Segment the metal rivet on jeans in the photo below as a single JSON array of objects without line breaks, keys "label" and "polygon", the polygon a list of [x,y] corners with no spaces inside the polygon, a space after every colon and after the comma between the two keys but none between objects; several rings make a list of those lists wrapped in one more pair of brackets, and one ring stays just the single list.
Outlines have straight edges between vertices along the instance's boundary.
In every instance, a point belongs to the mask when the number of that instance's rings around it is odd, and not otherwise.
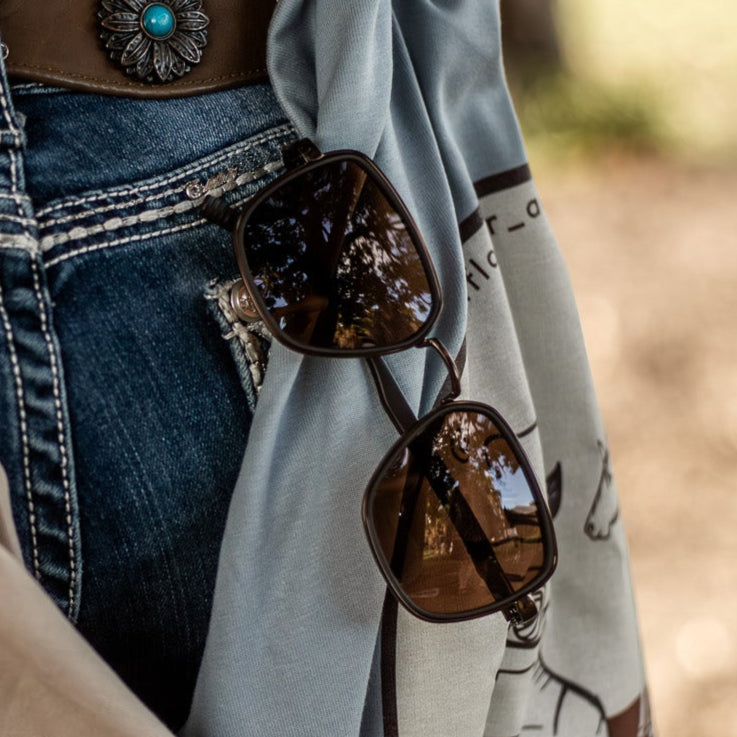
[{"label": "metal rivet on jeans", "polygon": [[240,278],[232,286],[230,290],[230,306],[238,319],[248,323],[260,320],[260,318],[253,306],[245,284]]}]

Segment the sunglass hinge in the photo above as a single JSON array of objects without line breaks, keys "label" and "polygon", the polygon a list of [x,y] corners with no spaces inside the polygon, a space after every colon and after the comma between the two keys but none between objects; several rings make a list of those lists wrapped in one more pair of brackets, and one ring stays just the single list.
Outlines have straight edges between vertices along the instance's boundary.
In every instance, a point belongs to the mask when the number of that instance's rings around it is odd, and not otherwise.
[{"label": "sunglass hinge", "polygon": [[418,345],[421,347],[429,347],[435,350],[439,355],[443,361],[449,373],[450,390],[447,396],[443,398],[443,402],[453,401],[461,394],[461,388],[460,373],[456,363],[443,343],[435,338],[428,338]]}]

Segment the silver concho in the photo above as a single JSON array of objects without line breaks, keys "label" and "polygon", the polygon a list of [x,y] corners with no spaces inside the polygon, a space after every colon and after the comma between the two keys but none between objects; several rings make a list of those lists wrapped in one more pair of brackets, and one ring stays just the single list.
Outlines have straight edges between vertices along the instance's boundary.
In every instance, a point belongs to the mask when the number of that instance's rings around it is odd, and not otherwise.
[{"label": "silver concho", "polygon": [[100,27],[100,36],[112,60],[122,66],[126,72],[140,80],[153,83],[166,83],[181,77],[200,61],[207,42],[207,29],[209,19],[202,9],[202,0],[101,0],[98,16]]}]

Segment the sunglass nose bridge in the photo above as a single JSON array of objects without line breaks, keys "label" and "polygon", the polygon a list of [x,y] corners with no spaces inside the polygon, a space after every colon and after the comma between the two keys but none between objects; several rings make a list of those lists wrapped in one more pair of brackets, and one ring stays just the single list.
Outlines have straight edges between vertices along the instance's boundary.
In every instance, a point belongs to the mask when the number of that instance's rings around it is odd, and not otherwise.
[{"label": "sunglass nose bridge", "polygon": [[460,395],[461,389],[460,373],[456,363],[443,343],[435,338],[429,338],[422,341],[418,347],[427,347],[431,348],[437,352],[443,361],[449,373],[450,385],[450,391],[447,396],[443,398],[442,402],[447,402],[452,401]]}]

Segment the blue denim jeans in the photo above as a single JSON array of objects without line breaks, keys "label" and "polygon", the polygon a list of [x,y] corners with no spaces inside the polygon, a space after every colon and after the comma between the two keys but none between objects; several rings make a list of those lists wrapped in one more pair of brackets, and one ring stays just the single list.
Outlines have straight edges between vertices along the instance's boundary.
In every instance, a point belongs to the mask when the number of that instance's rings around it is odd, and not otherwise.
[{"label": "blue denim jeans", "polygon": [[231,491],[241,464],[268,343],[256,326],[248,333],[228,310],[228,289],[238,274],[228,234],[202,220],[196,204],[204,192],[224,193],[229,202],[243,201],[277,175],[281,146],[294,135],[267,84],[188,98],[160,101],[105,97],[27,84],[9,86],[3,72],[0,107],[0,462],[9,475],[14,517],[28,567],[64,613],[140,697],[174,730],[186,719],[206,635],[220,542]]}]

